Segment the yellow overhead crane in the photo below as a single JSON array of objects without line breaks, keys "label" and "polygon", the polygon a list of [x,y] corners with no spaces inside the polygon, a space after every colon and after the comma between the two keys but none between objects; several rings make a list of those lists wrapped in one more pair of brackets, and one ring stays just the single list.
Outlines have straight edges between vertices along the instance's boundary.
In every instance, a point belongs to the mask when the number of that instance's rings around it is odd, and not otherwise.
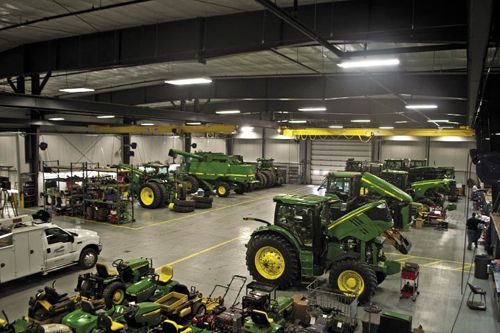
[{"label": "yellow overhead crane", "polygon": [[101,134],[133,134],[156,135],[172,133],[180,134],[185,133],[214,133],[231,135],[236,130],[236,126],[225,124],[207,124],[205,125],[168,125],[146,126],[139,126],[135,125],[125,126],[92,126],[96,133]]},{"label": "yellow overhead crane", "polygon": [[427,128],[423,129],[410,128],[390,129],[368,128],[341,128],[337,129],[327,128],[281,128],[282,135],[292,137],[312,137],[317,136],[321,137],[330,136],[358,136],[367,137],[378,136],[382,137],[391,136],[408,136],[431,137],[455,136],[464,137],[473,137],[475,134],[474,130],[470,128],[446,129],[433,129]]}]

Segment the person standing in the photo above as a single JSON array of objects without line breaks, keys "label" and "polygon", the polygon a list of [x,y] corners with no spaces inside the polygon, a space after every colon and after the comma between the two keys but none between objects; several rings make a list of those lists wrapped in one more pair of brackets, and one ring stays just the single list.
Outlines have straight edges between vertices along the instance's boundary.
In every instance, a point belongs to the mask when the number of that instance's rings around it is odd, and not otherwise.
[{"label": "person standing", "polygon": [[474,242],[477,249],[477,245],[480,234],[478,225],[482,222],[480,220],[476,218],[476,214],[474,213],[473,213],[471,218],[468,219],[466,223],[467,236],[468,240],[468,244],[467,249],[471,251],[472,245]]}]

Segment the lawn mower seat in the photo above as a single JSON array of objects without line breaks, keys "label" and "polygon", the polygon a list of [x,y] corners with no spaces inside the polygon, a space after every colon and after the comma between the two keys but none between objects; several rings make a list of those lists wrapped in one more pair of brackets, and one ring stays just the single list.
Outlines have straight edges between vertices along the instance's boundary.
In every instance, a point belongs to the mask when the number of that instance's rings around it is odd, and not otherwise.
[{"label": "lawn mower seat", "polygon": [[100,263],[96,263],[96,267],[97,273],[98,276],[104,278],[104,279],[115,276],[118,275],[116,274],[118,273],[108,269],[108,267],[104,264]]},{"label": "lawn mower seat", "polygon": [[191,333],[192,329],[190,327],[184,328],[186,327],[182,326],[171,320],[165,320],[162,325],[162,333]]},{"label": "lawn mower seat", "polygon": [[96,315],[96,309],[93,304],[89,301],[85,300],[82,300],[81,303],[81,307],[82,311],[92,315]]},{"label": "lawn mower seat", "polygon": [[273,322],[273,319],[268,317],[267,313],[263,311],[259,310],[253,310],[251,313],[251,318],[255,325],[259,328],[266,328],[270,327]]},{"label": "lawn mower seat", "polygon": [[159,279],[158,281],[165,284],[169,282],[172,279],[173,275],[173,267],[169,265],[165,265],[161,267],[160,272]]},{"label": "lawn mower seat", "polygon": [[126,327],[123,324],[113,321],[111,317],[106,314],[105,311],[101,310],[101,311],[98,315],[98,321],[97,326],[105,332],[115,332],[123,330]]}]

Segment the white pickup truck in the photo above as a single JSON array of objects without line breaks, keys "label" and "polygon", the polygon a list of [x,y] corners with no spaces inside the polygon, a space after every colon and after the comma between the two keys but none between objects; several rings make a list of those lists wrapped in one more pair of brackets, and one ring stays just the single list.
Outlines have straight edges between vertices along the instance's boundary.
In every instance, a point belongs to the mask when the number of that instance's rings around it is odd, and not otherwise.
[{"label": "white pickup truck", "polygon": [[30,215],[24,215],[13,218],[0,219],[0,283],[2,283],[36,273],[45,273],[65,267],[78,264],[85,270],[94,266],[102,249],[99,235],[93,231],[82,229],[64,229],[50,223],[35,223]]}]

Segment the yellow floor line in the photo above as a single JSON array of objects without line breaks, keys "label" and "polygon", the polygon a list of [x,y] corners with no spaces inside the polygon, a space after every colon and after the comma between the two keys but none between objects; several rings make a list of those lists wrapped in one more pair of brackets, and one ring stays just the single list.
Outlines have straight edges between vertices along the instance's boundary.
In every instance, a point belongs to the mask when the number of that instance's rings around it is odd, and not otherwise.
[{"label": "yellow floor line", "polygon": [[433,261],[429,263],[422,264],[419,266],[424,267],[429,267],[435,264],[443,262],[443,260],[435,260],[437,261]]},{"label": "yellow floor line", "polygon": [[174,265],[192,258],[205,253],[216,249],[236,241],[244,238],[244,236],[239,236],[217,244],[202,250],[189,255],[171,262],[166,265]]},{"label": "yellow floor line", "polygon": [[407,260],[412,259],[417,257],[411,256],[405,256],[405,257],[394,260],[392,261],[396,261],[398,262]]},{"label": "yellow floor line", "polygon": [[[454,263],[456,263],[462,265],[462,263],[463,262],[459,261],[444,259],[437,258],[418,256],[410,256],[416,259],[429,260],[434,261],[439,260],[443,262]],[[400,253],[386,252],[386,254],[391,255],[396,255],[404,257],[409,256]]]}]

